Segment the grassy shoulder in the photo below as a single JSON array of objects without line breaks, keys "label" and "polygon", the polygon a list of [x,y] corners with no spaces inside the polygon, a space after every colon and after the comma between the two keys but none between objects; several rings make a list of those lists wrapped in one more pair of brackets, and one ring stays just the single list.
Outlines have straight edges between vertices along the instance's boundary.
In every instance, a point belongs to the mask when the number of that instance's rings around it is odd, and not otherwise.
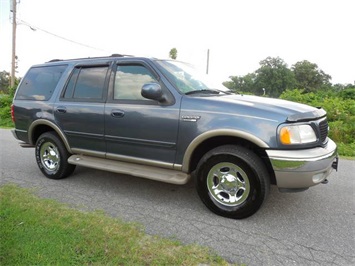
[{"label": "grassy shoulder", "polygon": [[176,241],[165,239],[159,237],[146,235],[140,226],[130,223],[126,223],[107,216],[100,212],[84,212],[70,208],[65,205],[52,200],[41,199],[33,195],[30,191],[14,185],[6,185],[0,188],[0,265],[7,265],[121,265],[197,265],[201,264],[216,265],[230,265],[217,255],[212,255],[210,250],[196,245],[183,245]]}]

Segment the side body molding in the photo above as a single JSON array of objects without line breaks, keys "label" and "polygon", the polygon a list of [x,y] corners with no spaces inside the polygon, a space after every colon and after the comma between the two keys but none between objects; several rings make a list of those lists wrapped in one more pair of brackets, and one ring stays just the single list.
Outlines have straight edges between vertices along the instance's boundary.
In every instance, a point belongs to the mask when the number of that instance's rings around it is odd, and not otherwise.
[{"label": "side body molding", "polygon": [[66,137],[58,126],[52,122],[48,120],[44,119],[38,119],[31,124],[29,128],[29,138],[30,144],[35,145],[35,143],[33,143],[33,137],[35,129],[38,126],[45,125],[51,127],[59,136],[60,137],[69,153],[73,153]]},{"label": "side body molding", "polygon": [[241,138],[251,142],[258,146],[262,148],[269,148],[269,146],[262,140],[249,133],[247,133],[243,131],[228,129],[215,129],[217,130],[213,130],[205,132],[198,136],[191,142],[186,150],[183,160],[182,169],[183,172],[187,173],[189,170],[189,165],[194,151],[200,144],[209,139],[214,137],[229,136]]}]

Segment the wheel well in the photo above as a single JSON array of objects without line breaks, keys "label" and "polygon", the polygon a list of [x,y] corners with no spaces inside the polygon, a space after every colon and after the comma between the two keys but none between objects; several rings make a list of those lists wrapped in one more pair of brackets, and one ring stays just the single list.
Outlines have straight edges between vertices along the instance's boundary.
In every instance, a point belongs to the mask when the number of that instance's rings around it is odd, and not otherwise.
[{"label": "wheel well", "polygon": [[276,184],[276,180],[274,172],[272,166],[268,157],[264,149],[260,148],[255,144],[249,141],[242,138],[235,137],[229,136],[217,136],[219,137],[214,137],[206,140],[199,145],[194,151],[191,157],[189,168],[189,172],[195,171],[200,160],[207,152],[217,147],[230,144],[237,145],[247,148],[251,150],[261,158],[268,170],[270,178],[270,184]]},{"label": "wheel well", "polygon": [[55,132],[55,130],[51,127],[47,125],[37,125],[33,131],[31,138],[32,143],[34,144],[36,143],[38,139],[43,133],[52,131]]}]

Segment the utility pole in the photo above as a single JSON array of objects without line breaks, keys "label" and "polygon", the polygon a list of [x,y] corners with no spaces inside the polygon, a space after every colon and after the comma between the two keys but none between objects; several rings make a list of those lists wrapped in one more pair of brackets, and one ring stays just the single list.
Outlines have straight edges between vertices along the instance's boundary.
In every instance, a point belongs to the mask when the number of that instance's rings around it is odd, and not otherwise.
[{"label": "utility pole", "polygon": [[17,3],[15,2],[18,0],[12,0],[12,10],[11,10],[13,14],[12,19],[12,60],[11,73],[11,77],[10,86],[13,87],[14,87],[15,83],[15,79],[16,59],[16,25],[16,7]]}]

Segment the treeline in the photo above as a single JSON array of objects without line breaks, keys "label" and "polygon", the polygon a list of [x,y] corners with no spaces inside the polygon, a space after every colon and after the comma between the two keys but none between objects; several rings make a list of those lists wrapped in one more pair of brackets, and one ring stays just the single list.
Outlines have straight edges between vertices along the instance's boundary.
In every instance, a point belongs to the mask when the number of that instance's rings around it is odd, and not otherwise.
[{"label": "treeline", "polygon": [[285,90],[301,89],[305,92],[315,92],[327,90],[333,90],[338,91],[355,88],[355,84],[338,84],[332,85],[331,80],[331,76],[319,68],[317,64],[305,60],[296,63],[289,68],[282,58],[278,58],[268,57],[260,62],[260,67],[255,71],[244,76],[230,76],[231,81],[227,81],[222,83],[231,90],[258,95],[267,95],[271,97],[279,97]]}]

